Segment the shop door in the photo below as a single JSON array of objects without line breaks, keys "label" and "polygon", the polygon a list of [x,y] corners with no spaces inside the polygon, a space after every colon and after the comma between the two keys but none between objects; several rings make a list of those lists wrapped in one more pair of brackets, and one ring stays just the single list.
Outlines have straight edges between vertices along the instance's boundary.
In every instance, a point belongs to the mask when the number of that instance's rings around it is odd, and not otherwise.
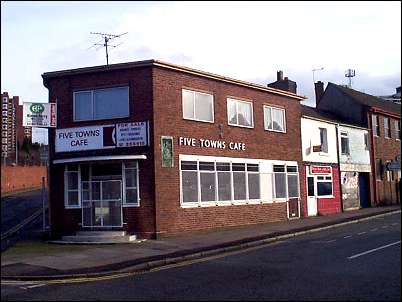
[{"label": "shop door", "polygon": [[368,173],[359,173],[359,190],[360,202],[360,206],[361,208],[365,208],[370,207],[369,197],[370,195],[370,190],[368,184],[369,179],[368,178]]},{"label": "shop door", "polygon": [[309,176],[308,178],[307,176],[307,215],[310,216],[316,216],[317,214],[317,199],[315,195],[315,184],[314,177]]},{"label": "shop door", "polygon": [[121,180],[97,180],[93,181],[82,181],[82,226],[91,228],[98,227],[122,227],[122,184]]}]

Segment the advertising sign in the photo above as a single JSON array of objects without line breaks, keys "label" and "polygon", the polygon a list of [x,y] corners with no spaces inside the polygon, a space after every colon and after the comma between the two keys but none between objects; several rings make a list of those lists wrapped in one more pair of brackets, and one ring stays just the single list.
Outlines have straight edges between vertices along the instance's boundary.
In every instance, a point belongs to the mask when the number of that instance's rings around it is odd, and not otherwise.
[{"label": "advertising sign", "polygon": [[115,148],[116,143],[114,138],[115,132],[115,125],[106,125],[101,126],[93,126],[74,128],[56,129],[55,146],[55,152],[70,152],[79,151],[100,149]]},{"label": "advertising sign", "polygon": [[116,143],[117,147],[124,147],[143,146],[147,146],[148,144],[147,126],[147,122],[133,122],[131,123],[124,123],[116,124]]},{"label": "advertising sign", "polygon": [[172,167],[174,166],[173,155],[173,137],[169,136],[162,136],[161,139],[161,143],[162,163],[162,167]]},{"label": "advertising sign", "polygon": [[23,127],[56,127],[56,103],[31,103],[23,102]]},{"label": "advertising sign", "polygon": [[330,174],[331,172],[331,167],[329,166],[310,166],[310,173],[313,174]]}]

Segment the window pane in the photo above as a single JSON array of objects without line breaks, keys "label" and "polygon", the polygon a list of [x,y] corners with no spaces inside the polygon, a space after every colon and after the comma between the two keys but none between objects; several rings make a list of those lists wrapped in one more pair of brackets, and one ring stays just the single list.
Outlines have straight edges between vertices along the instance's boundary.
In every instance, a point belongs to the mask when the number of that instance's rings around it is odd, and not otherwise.
[{"label": "window pane", "polygon": [[215,199],[215,173],[200,173],[201,194],[201,201],[214,201]]},{"label": "window pane", "polygon": [[238,108],[237,106],[238,112],[238,124],[244,126],[252,126],[252,107],[250,103],[240,102],[238,102]]},{"label": "window pane", "polygon": [[344,154],[348,155],[349,153],[349,141],[347,137],[341,137],[341,153]]},{"label": "window pane", "polygon": [[327,129],[325,128],[319,128],[320,130],[320,135],[321,147],[321,151],[326,153],[328,152],[327,135]]},{"label": "window pane", "polygon": [[194,119],[194,102],[193,97],[194,99],[194,93],[190,91],[184,90],[182,90],[183,106],[183,117],[186,118]]},{"label": "window pane", "polygon": [[137,204],[138,202],[137,189],[126,189],[126,204]]},{"label": "window pane", "polygon": [[137,161],[128,161],[124,163],[125,165],[126,170],[128,168],[137,168]]},{"label": "window pane", "polygon": [[257,164],[247,164],[247,171],[251,171],[258,172],[259,170],[259,165]]},{"label": "window pane", "polygon": [[276,198],[286,198],[286,173],[274,173],[275,177],[275,188]]},{"label": "window pane", "polygon": [[183,202],[197,202],[198,200],[198,187],[197,172],[195,171],[182,171],[182,186],[183,198]]},{"label": "window pane", "polygon": [[260,175],[256,173],[249,173],[248,176],[248,183],[249,195],[249,199],[260,199]]},{"label": "window pane", "polygon": [[213,122],[213,99],[212,95],[203,94],[199,93],[195,93],[195,118],[201,120],[209,121]]},{"label": "window pane", "polygon": [[68,186],[68,190],[78,190],[78,172],[67,172],[67,178]]},{"label": "window pane", "polygon": [[273,171],[276,172],[285,172],[285,166],[283,165],[274,165],[273,167]]},{"label": "window pane", "polygon": [[271,108],[267,107],[264,107],[264,115],[265,129],[273,130],[271,129],[273,129],[271,113]]},{"label": "window pane", "polygon": [[299,197],[298,187],[299,185],[298,179],[298,175],[288,175],[288,197],[290,198],[295,197]]},{"label": "window pane", "polygon": [[297,166],[287,166],[287,172],[290,173],[288,172],[292,173],[293,171],[293,173],[297,172]]},{"label": "window pane", "polygon": [[317,182],[317,195],[319,196],[332,195],[332,182]]},{"label": "window pane", "polygon": [[230,171],[230,163],[221,163],[217,162],[216,165],[216,170],[221,171]]},{"label": "window pane", "polygon": [[181,169],[184,170],[197,170],[197,162],[195,161],[182,161],[181,164]]},{"label": "window pane", "polygon": [[135,169],[126,169],[125,172],[126,188],[130,188],[129,187],[133,188],[137,187],[137,170]]},{"label": "window pane", "polygon": [[224,201],[231,200],[231,174],[228,172],[218,172],[218,200],[220,201]]},{"label": "window pane", "polygon": [[245,176],[245,172],[234,172],[233,175],[234,196],[234,200],[246,200],[246,187]]},{"label": "window pane", "polygon": [[129,115],[128,87],[119,87],[121,88],[116,88],[101,90],[94,90],[94,119],[98,119],[118,117],[124,117]]},{"label": "window pane", "polygon": [[92,107],[91,92],[76,92],[75,94],[74,92],[74,97],[75,105],[74,103],[75,109],[75,120],[83,120],[92,119]]},{"label": "window pane", "polygon": [[273,110],[273,129],[279,131],[284,131],[284,119],[283,112],[282,110],[274,109]]},{"label": "window pane", "polygon": [[214,163],[215,162],[199,162],[199,169],[202,170],[206,170],[213,171],[215,170]]},{"label": "window pane", "polygon": [[78,195],[78,191],[69,191],[68,194],[68,205],[73,206],[78,206],[79,204]]},{"label": "window pane", "polygon": [[245,164],[239,163],[233,163],[232,166],[232,170],[235,171],[245,171]]},{"label": "window pane", "polygon": [[228,100],[228,111],[229,123],[232,124],[237,124],[237,117],[236,106],[236,102],[231,100]]}]

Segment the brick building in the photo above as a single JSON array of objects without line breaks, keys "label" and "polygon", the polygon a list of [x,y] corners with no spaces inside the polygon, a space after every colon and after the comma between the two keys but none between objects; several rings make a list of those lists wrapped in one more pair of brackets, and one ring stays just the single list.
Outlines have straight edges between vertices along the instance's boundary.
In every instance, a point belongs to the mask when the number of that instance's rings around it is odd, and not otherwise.
[{"label": "brick building", "polygon": [[[369,129],[369,139],[371,162],[371,178],[370,183],[371,205],[376,205],[393,204],[400,203],[400,185],[401,173],[400,166],[401,144],[401,120],[401,105],[396,103],[392,102],[336,84],[329,83],[324,91],[322,82],[316,82],[316,107],[320,110],[335,114],[340,117],[343,121]],[[389,162],[394,162],[399,169],[389,169]]]},{"label": "brick building", "polygon": [[16,143],[17,141],[20,148],[25,137],[32,139],[32,128],[22,126],[22,118],[23,114],[22,109],[22,105],[19,105],[19,96],[10,97],[8,92],[3,92],[1,95],[2,116],[1,121],[1,129],[2,145],[1,149],[2,165],[4,162],[9,163],[14,163],[16,160]]},{"label": "brick building", "polygon": [[300,101],[305,98],[293,93],[237,80],[201,71],[154,60],[43,73],[44,84],[49,90],[49,102],[57,102],[58,128],[49,130],[49,145],[50,217],[53,235],[72,234],[79,230],[118,229],[147,238],[154,238],[187,232],[225,227],[272,222],[300,217],[300,198],[304,193],[304,188],[299,186],[299,171],[301,164]]}]

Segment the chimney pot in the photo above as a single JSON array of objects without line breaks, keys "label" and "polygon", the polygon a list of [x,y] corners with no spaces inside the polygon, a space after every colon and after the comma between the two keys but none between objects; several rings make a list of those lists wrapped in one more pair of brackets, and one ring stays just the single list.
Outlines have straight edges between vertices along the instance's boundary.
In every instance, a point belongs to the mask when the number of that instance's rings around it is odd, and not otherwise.
[{"label": "chimney pot", "polygon": [[281,71],[277,71],[277,81],[279,81],[283,80],[283,71],[279,70]]}]

